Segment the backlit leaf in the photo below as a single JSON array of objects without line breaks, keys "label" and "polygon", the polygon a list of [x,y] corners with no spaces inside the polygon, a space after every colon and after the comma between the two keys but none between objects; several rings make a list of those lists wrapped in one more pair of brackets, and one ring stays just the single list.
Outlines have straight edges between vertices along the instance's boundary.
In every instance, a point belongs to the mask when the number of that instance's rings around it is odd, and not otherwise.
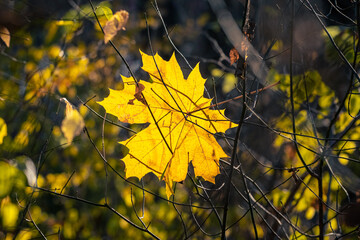
[{"label": "backlit leaf", "polygon": [[104,42],[107,43],[116,35],[118,31],[123,30],[125,30],[125,26],[127,22],[129,17],[129,13],[127,11],[123,10],[116,12],[106,23],[106,24],[103,29],[104,31]]},{"label": "backlit leaf", "polygon": [[6,46],[9,47],[10,47],[10,34],[9,30],[5,27],[4,26],[0,26],[0,39],[2,39]]},{"label": "backlit leaf", "polygon": [[110,89],[110,95],[99,103],[106,109],[107,113],[117,116],[120,121],[130,123],[151,123],[148,127],[127,140],[120,142],[129,148],[129,153],[123,160],[126,166],[126,177],[136,177],[141,178],[150,171],[160,178],[163,177],[166,183],[166,191],[168,198],[173,194],[172,189],[173,181],[180,182],[186,178],[189,163],[192,162],[196,176],[200,176],[214,184],[215,176],[219,174],[219,159],[227,156],[212,134],[219,132],[225,132],[228,128],[237,126],[224,117],[224,110],[213,110],[208,108],[211,104],[211,100],[203,97],[205,79],[200,75],[199,63],[185,80],[174,53],[169,61],[164,61],[157,53],[154,58],[141,52],[143,63],[143,70],[149,73],[153,83],[142,81],[141,84],[136,85],[133,78],[123,77],[124,89],[119,91]]},{"label": "backlit leaf", "polygon": [[61,99],[66,103],[66,108],[65,117],[61,125],[61,129],[68,142],[68,143],[72,142],[73,138],[81,133],[82,130],[85,125],[82,117],[78,111],[64,98]]},{"label": "backlit leaf", "polygon": [[97,13],[98,17],[102,15],[103,15],[108,19],[106,20],[110,20],[113,15],[112,11],[109,7],[105,6],[99,6],[96,10],[96,15]]}]

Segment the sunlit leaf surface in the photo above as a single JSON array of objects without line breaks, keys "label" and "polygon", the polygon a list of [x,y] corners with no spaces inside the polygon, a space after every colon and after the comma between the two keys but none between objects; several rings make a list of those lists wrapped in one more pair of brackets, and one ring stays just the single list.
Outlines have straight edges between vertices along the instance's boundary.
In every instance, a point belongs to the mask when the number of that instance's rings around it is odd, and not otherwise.
[{"label": "sunlit leaf surface", "polygon": [[142,52],[143,70],[150,74],[152,83],[143,81],[136,85],[134,79],[123,77],[125,85],[124,89],[119,91],[110,89],[110,95],[99,103],[108,111],[106,112],[117,116],[121,122],[136,123],[150,123],[149,127],[125,141],[119,142],[129,147],[129,153],[123,160],[126,166],[126,177],[135,177],[142,178],[145,174],[152,172],[159,178],[163,176],[166,183],[167,196],[171,197],[173,181],[179,182],[185,179],[188,169],[188,164],[192,162],[196,176],[202,176],[205,180],[215,183],[215,176],[219,174],[219,159],[227,156],[212,134],[219,132],[225,132],[228,128],[236,126],[224,117],[224,110],[213,110],[206,107],[211,105],[211,100],[203,97],[205,79],[201,76],[198,63],[187,79],[185,80],[174,53],[169,61],[165,61],[158,54],[154,58]]}]

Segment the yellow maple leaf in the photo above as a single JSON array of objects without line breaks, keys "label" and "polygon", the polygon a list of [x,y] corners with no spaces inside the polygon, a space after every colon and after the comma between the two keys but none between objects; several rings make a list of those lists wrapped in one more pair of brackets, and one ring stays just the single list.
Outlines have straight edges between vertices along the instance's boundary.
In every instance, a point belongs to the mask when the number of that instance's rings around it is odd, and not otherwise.
[{"label": "yellow maple leaf", "polygon": [[181,183],[186,177],[190,161],[194,168],[195,175],[203,177],[207,181],[215,183],[215,176],[219,174],[219,159],[227,156],[212,134],[219,132],[225,132],[228,128],[237,126],[224,117],[224,110],[213,110],[208,108],[212,100],[203,97],[205,80],[201,77],[198,63],[186,80],[179,66],[174,53],[169,61],[163,60],[158,54],[154,55],[156,66],[153,57],[141,52],[143,63],[142,69],[151,75],[152,83],[143,81],[135,85],[133,77],[123,77],[124,83],[124,89],[119,91],[110,89],[110,95],[99,103],[106,109],[107,113],[117,116],[120,121],[130,123],[151,123],[148,127],[127,140],[120,142],[129,148],[129,153],[122,159],[126,166],[126,177],[136,177],[140,179],[150,171],[160,178],[163,177],[166,183],[166,191],[168,198],[173,194],[173,181]]},{"label": "yellow maple leaf", "polygon": [[81,115],[80,114],[71,104],[66,98],[61,98],[61,101],[65,101],[66,105],[65,117],[61,125],[61,129],[64,135],[68,142],[69,143],[71,143],[74,137],[79,135],[84,127],[85,125],[84,121]]},{"label": "yellow maple leaf", "polygon": [[104,31],[104,42],[107,43],[116,35],[118,31],[123,30],[125,30],[125,26],[127,22],[129,17],[129,13],[127,11],[123,10],[116,12],[106,23],[103,29]]}]

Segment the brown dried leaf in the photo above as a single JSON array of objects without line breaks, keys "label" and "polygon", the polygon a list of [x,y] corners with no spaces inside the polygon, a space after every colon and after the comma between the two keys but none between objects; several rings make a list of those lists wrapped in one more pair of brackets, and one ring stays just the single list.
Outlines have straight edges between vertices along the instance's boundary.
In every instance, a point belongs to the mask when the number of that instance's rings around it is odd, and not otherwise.
[{"label": "brown dried leaf", "polygon": [[135,95],[134,95],[137,100],[141,102],[145,105],[146,105],[146,102],[144,98],[143,97],[142,92],[145,88],[145,86],[143,84],[139,83],[136,86]]},{"label": "brown dried leaf", "polygon": [[240,56],[238,52],[235,48],[232,48],[229,53],[230,61],[231,65],[238,61],[238,60]]},{"label": "brown dried leaf", "polygon": [[117,12],[108,20],[103,29],[104,31],[104,42],[107,43],[116,35],[119,30],[125,30],[125,26],[127,22],[129,17],[129,13],[127,11],[123,10]]},{"label": "brown dried leaf", "polygon": [[143,98],[142,91],[144,91],[145,87],[143,84],[139,83],[136,84],[136,85],[134,97],[135,97],[134,99],[130,99],[128,102],[129,105],[134,105],[134,101],[137,100],[141,102],[145,105],[147,105],[145,99]]},{"label": "brown dried leaf", "polygon": [[10,34],[9,30],[5,27],[4,26],[0,26],[0,39],[2,39],[6,46],[9,47],[10,47]]}]

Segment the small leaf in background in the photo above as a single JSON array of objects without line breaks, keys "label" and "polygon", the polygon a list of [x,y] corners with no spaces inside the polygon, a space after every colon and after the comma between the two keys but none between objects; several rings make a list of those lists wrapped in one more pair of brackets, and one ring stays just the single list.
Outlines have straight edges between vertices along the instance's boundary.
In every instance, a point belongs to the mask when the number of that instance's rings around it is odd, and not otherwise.
[{"label": "small leaf in background", "polygon": [[65,117],[61,125],[61,130],[63,133],[68,142],[68,143],[72,142],[73,138],[81,133],[82,130],[85,125],[82,117],[80,114],[71,104],[66,98],[62,98],[61,101],[65,101],[66,105]]},{"label": "small leaf in background", "polygon": [[316,210],[313,206],[309,206],[311,207],[308,207],[305,213],[305,215],[306,219],[310,220],[311,219],[315,216]]},{"label": "small leaf in background", "polygon": [[5,122],[1,117],[0,119],[0,144],[4,143],[3,142],[3,139],[6,135],[7,137],[7,126]]},{"label": "small leaf in background", "polygon": [[19,212],[19,208],[17,204],[12,203],[9,197],[5,197],[7,198],[2,199],[0,203],[1,203],[0,213],[1,223],[3,228],[6,229],[13,229],[17,226],[16,225],[18,218]]},{"label": "small leaf in background", "polygon": [[237,62],[240,56],[239,55],[238,51],[234,48],[232,48],[229,53],[230,61],[231,65]]},{"label": "small leaf in background", "polygon": [[99,16],[97,17],[101,16],[105,16],[107,20],[110,20],[113,15],[113,13],[111,9],[109,7],[105,6],[99,6],[96,10],[96,14]]},{"label": "small leaf in background", "polygon": [[22,178],[18,177],[19,172],[18,171],[15,167],[4,161],[0,161],[0,199],[5,197],[12,192],[13,189],[16,184],[16,180],[25,180]]},{"label": "small leaf in background", "polygon": [[[96,7],[95,14],[96,14],[101,25],[101,26],[105,26],[106,23],[112,18],[113,14],[112,10],[110,9],[110,5],[107,4],[109,3],[103,2]],[[97,31],[101,31],[101,29],[99,25],[98,24],[94,24],[96,25],[94,26]],[[86,5],[90,7],[89,10],[92,11],[91,7],[88,5]]]},{"label": "small leaf in background", "polygon": [[10,47],[10,34],[9,30],[5,27],[4,26],[0,26],[0,37],[7,47]]},{"label": "small leaf in background", "polygon": [[237,81],[237,79],[234,74],[225,74],[224,76],[224,80],[222,85],[222,89],[223,93],[227,94],[228,93],[236,87],[238,79]]},{"label": "small leaf in background", "polygon": [[104,31],[104,42],[107,43],[116,35],[118,31],[123,30],[125,30],[125,26],[127,22],[129,17],[129,13],[127,11],[123,10],[122,10],[115,13],[106,24],[103,29]]},{"label": "small leaf in background", "polygon": [[36,167],[34,163],[30,157],[23,155],[10,160],[10,164],[15,167],[19,170],[25,175],[29,186],[34,187],[37,185],[37,172]]}]

